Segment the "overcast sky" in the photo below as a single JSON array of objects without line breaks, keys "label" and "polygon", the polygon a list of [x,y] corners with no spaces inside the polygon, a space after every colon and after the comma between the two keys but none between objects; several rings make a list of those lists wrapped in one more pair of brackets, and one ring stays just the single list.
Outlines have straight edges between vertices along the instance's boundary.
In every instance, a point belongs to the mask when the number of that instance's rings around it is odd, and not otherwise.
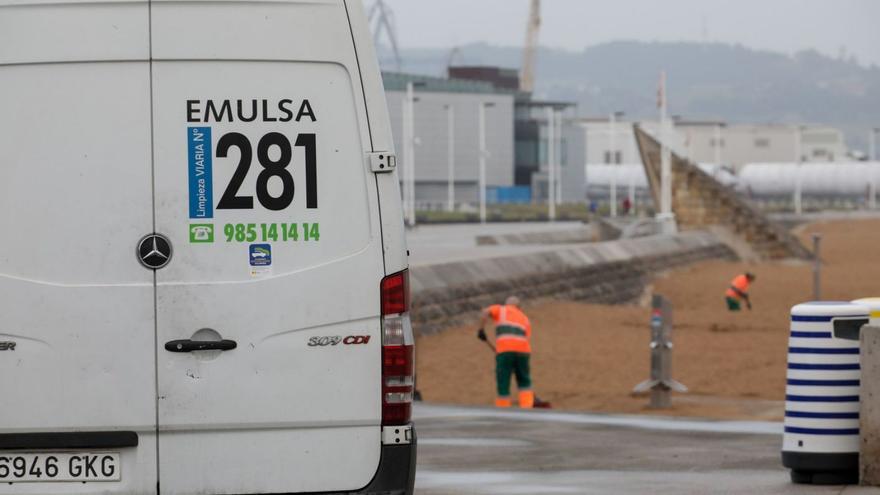
[{"label": "overcast sky", "polygon": [[[672,41],[685,40],[703,40],[738,43],[754,48],[790,53],[811,48],[836,57],[843,47],[863,64],[880,64],[880,0],[543,0],[542,45],[579,50],[586,46],[614,40]],[[529,0],[385,0],[395,13],[400,43],[404,48],[427,47],[447,47],[479,41],[500,45],[523,45]],[[364,0],[369,7],[375,0]]]}]

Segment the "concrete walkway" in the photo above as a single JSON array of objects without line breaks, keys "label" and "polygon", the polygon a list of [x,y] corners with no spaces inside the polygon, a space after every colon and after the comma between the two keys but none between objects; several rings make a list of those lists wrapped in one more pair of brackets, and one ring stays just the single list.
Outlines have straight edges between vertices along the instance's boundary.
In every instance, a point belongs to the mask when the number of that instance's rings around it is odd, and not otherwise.
[{"label": "concrete walkway", "polygon": [[548,411],[500,411],[493,409],[437,406],[418,404],[415,410],[416,426],[419,438],[419,462],[416,485],[419,495],[460,494],[698,494],[713,493],[736,494],[817,494],[880,495],[880,490],[855,487],[819,487],[792,485],[780,462],[781,424],[772,422],[732,422],[671,419],[643,416],[583,414]]}]

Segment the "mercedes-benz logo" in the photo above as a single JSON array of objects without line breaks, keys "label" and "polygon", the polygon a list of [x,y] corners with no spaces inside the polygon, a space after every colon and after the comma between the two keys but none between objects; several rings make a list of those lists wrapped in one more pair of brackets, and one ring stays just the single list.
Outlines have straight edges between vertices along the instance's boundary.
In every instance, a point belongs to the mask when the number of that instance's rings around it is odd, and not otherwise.
[{"label": "mercedes-benz logo", "polygon": [[164,236],[160,234],[149,234],[139,242],[137,252],[138,258],[142,265],[149,269],[157,270],[166,266],[171,260],[173,250],[170,241]]}]

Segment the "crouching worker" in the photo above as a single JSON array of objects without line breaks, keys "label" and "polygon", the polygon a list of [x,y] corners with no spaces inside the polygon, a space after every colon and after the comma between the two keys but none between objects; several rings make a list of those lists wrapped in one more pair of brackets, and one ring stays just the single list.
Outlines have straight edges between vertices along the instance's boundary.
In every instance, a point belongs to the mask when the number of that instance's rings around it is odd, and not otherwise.
[{"label": "crouching worker", "polygon": [[730,285],[725,294],[726,303],[729,311],[737,312],[741,310],[741,301],[746,303],[749,310],[752,310],[752,304],[749,295],[749,291],[750,285],[755,281],[756,277],[753,273],[746,273],[738,276],[731,281]]},{"label": "crouching worker", "polygon": [[510,387],[511,374],[515,375],[519,394],[519,407],[530,410],[534,405],[535,399],[530,374],[530,349],[531,325],[529,320],[519,307],[520,303],[518,297],[510,296],[504,305],[493,305],[483,310],[479,338],[486,340],[484,328],[489,319],[493,321],[495,330],[496,370],[497,393],[496,406],[506,408],[512,406]]}]

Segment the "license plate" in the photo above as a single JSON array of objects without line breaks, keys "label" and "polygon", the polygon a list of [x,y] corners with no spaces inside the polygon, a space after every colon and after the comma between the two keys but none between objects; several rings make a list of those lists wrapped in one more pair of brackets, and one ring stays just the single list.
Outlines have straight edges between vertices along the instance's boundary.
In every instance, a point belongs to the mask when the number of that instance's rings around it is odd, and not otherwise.
[{"label": "license plate", "polygon": [[81,482],[94,482],[121,481],[120,453],[57,452],[27,453],[6,453],[0,452],[0,483],[70,481]]}]

